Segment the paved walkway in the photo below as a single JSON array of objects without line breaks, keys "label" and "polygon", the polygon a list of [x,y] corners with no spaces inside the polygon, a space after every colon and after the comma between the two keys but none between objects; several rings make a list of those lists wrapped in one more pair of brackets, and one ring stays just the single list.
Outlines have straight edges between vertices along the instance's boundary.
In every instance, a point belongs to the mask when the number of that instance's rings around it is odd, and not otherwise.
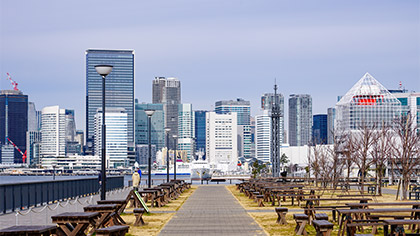
[{"label": "paved walkway", "polygon": [[197,190],[192,194],[175,215],[164,227],[159,235],[163,236],[168,235],[250,235],[266,235],[257,223],[248,215],[246,211],[224,186],[199,186]]}]

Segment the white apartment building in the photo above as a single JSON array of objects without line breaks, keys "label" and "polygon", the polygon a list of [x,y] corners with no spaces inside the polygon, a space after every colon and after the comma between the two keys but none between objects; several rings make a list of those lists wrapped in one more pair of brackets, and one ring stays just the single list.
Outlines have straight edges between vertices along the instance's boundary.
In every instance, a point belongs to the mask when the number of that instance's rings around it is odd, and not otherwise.
[{"label": "white apartment building", "polygon": [[66,134],[65,130],[66,128],[65,113],[66,109],[60,109],[59,106],[50,106],[42,109],[41,116],[41,149],[40,153],[41,157],[54,156],[65,156],[66,140]]},{"label": "white apartment building", "polygon": [[194,144],[195,124],[194,113],[192,109],[192,104],[179,104],[178,109],[178,134],[177,149],[186,151],[188,160],[192,160],[194,154],[194,150],[195,142]]},{"label": "white apartment building", "polygon": [[255,116],[255,144],[256,158],[261,161],[266,162],[270,162],[271,152],[271,118],[269,115],[269,110],[265,110],[264,109],[263,114]]},{"label": "white apartment building", "polygon": [[[111,168],[115,168],[121,166],[128,166],[128,155],[127,151],[128,141],[128,115],[124,108],[107,108],[105,116],[106,134],[106,151],[107,167]],[[94,122],[95,126],[95,136],[94,141],[95,155],[102,156],[102,110],[103,109],[99,108],[96,113]]]},{"label": "white apartment building", "polygon": [[238,160],[237,139],[238,132],[237,129],[237,113],[233,112],[228,114],[217,114],[214,112],[207,112],[206,115],[206,156],[210,164],[217,165],[217,168],[223,171],[231,171],[236,169]]}]

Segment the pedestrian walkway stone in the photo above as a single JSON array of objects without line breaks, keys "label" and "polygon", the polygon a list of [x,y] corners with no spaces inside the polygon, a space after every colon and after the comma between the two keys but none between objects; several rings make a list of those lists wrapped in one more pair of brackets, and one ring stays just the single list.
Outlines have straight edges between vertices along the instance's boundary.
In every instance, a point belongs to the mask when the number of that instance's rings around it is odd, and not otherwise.
[{"label": "pedestrian walkway stone", "polygon": [[197,190],[191,195],[175,215],[163,228],[159,235],[163,236],[168,235],[242,235],[266,235],[259,225],[248,215],[246,211],[224,186],[199,186]]}]

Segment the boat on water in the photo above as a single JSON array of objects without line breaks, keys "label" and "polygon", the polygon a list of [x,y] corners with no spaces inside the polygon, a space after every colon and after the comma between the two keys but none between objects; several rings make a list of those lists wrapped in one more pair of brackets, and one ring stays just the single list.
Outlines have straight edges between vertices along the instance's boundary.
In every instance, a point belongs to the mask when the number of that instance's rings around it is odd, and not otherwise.
[{"label": "boat on water", "polygon": [[196,153],[197,156],[197,160],[192,161],[191,166],[191,179],[207,179],[211,178],[212,174],[212,173],[209,162],[205,159],[205,157],[204,152],[200,151]]},{"label": "boat on water", "polygon": [[[178,162],[177,161],[176,170],[176,175],[185,176],[190,176],[191,174],[190,163]],[[152,171],[152,175],[167,175],[167,170],[166,166],[161,166],[156,169],[157,170]],[[174,170],[173,165],[170,165],[169,171],[169,175],[174,175]]]}]

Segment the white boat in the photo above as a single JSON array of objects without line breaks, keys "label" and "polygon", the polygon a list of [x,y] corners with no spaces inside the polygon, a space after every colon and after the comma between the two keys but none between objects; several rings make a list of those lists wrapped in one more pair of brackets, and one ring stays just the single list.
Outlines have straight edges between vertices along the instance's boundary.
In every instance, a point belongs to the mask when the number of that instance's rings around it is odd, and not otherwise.
[{"label": "white boat", "polygon": [[[191,174],[190,163],[178,162],[177,161],[176,174],[178,176],[190,176]],[[157,175],[167,175],[167,170],[166,166],[161,166],[156,169],[158,170],[152,171],[152,174]],[[174,170],[173,165],[170,165],[169,171],[169,175],[174,175]]]},{"label": "white boat", "polygon": [[198,152],[197,154],[198,156],[198,160],[196,160],[192,161],[191,166],[191,179],[206,179],[211,178],[211,170],[209,162],[207,160],[203,160],[203,154],[202,152]]}]

